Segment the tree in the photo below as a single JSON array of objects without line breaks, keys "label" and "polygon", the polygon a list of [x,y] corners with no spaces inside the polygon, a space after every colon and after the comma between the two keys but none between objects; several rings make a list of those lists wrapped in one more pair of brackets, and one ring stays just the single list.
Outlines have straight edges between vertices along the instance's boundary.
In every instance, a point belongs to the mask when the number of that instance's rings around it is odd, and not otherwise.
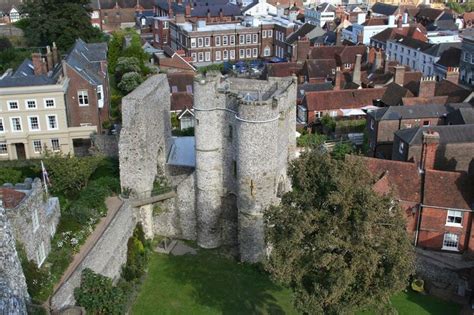
[{"label": "tree", "polygon": [[344,160],[345,156],[353,152],[353,148],[351,144],[350,143],[338,142],[334,147],[331,153],[331,156],[335,159],[340,160]]},{"label": "tree", "polygon": [[311,134],[304,134],[297,138],[297,146],[302,147],[317,147],[323,144],[327,139],[328,138],[324,135],[313,133],[309,133]]},{"label": "tree", "polygon": [[123,75],[121,80],[118,85],[118,88],[125,94],[127,94],[134,90],[135,88],[141,84],[142,80],[142,78],[140,74],[136,72],[128,72]]},{"label": "tree", "polygon": [[82,306],[86,309],[88,313],[95,314],[123,314],[124,312],[125,295],[123,291],[120,287],[114,286],[112,280],[102,275],[94,273],[91,269],[87,268],[83,270],[81,278],[81,283],[80,287],[74,290],[74,296],[78,305]]},{"label": "tree", "polygon": [[103,159],[101,155],[93,156],[80,157],[68,155],[54,154],[47,154],[44,162],[49,174],[49,177],[51,181],[53,190],[56,192],[63,193],[67,195],[73,195],[79,192],[82,188],[86,186],[91,175],[97,168]]},{"label": "tree", "polygon": [[9,39],[5,37],[0,37],[0,52],[2,52],[9,49],[13,48],[13,47]]},{"label": "tree", "polygon": [[50,45],[53,41],[58,45],[59,49],[64,51],[70,48],[74,43],[76,39],[81,38],[88,42],[100,41],[104,39],[100,30],[92,25],[90,21],[90,15],[92,11],[89,0],[26,0],[20,8],[21,14],[25,16],[22,26],[28,43],[32,46],[41,46]]},{"label": "tree", "polygon": [[139,73],[141,71],[140,66],[140,64],[138,58],[134,57],[119,57],[115,68],[115,73],[117,81],[120,81],[122,77],[125,73],[131,72],[135,72]]},{"label": "tree", "polygon": [[387,305],[391,295],[406,287],[409,276],[413,269],[414,253],[405,229],[405,221],[399,207],[393,204],[391,198],[378,195],[372,189],[373,179],[362,164],[355,159],[344,161],[332,159],[329,154],[313,150],[302,154],[301,158],[291,164],[289,171],[292,181],[292,191],[284,195],[280,206],[270,208],[265,214],[267,242],[273,247],[271,253],[265,264],[266,268],[272,275],[274,279],[291,287],[295,294],[295,307],[304,314],[339,314],[348,313],[376,303],[380,306]]},{"label": "tree", "polygon": [[9,168],[0,168],[0,185],[4,184],[5,183],[10,183],[15,184],[23,181],[22,175],[21,171]]},{"label": "tree", "polygon": [[112,38],[109,42],[108,47],[108,66],[109,72],[110,74],[114,74],[118,60],[122,52],[123,46],[124,37],[124,33],[121,31],[116,31],[112,33]]}]

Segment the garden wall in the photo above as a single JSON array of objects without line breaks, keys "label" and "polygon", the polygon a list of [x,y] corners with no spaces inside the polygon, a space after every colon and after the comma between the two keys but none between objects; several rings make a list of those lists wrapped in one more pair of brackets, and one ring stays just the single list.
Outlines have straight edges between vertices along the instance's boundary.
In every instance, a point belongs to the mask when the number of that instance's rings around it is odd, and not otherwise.
[{"label": "garden wall", "polygon": [[128,239],[132,236],[136,223],[136,219],[133,213],[133,209],[128,202],[125,202],[114,217],[97,242],[73,273],[59,288],[54,294],[51,302],[53,309],[60,309],[66,306],[75,304],[74,293],[74,289],[80,285],[80,281],[82,270],[89,268],[95,272],[116,280],[120,275],[122,265],[126,262],[127,246]]},{"label": "garden wall", "polygon": [[97,135],[93,135],[92,139],[94,146],[98,152],[103,154],[108,157],[118,158],[118,148],[119,136],[117,135],[113,135],[95,134]]}]

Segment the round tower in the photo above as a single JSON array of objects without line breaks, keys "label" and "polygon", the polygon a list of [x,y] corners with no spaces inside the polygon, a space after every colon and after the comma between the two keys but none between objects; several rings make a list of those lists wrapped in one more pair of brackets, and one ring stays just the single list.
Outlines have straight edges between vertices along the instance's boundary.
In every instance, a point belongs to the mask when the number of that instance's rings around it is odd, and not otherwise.
[{"label": "round tower", "polygon": [[261,102],[259,92],[255,95],[246,94],[241,98],[236,117],[237,136],[236,157],[236,171],[238,183],[238,193],[237,204],[238,208],[239,242],[241,261],[256,262],[260,261],[264,258],[265,248],[263,218],[263,211],[275,201],[275,178],[277,164],[278,138],[278,122],[279,118],[278,103],[271,98]]},{"label": "round tower", "polygon": [[222,132],[220,132],[223,123],[222,118],[223,112],[216,109],[222,100],[217,90],[218,85],[220,81],[220,75],[210,73],[206,77],[202,76],[196,77],[194,84],[194,104],[195,126],[196,166],[195,170],[196,188],[197,239],[198,245],[204,248],[215,248],[221,245],[221,228],[220,223],[221,213],[222,177]]}]

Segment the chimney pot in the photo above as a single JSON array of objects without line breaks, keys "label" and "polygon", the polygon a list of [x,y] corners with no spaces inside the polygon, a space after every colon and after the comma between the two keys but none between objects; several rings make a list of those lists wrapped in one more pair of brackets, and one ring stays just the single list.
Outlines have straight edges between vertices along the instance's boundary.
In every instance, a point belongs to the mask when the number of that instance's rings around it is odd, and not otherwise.
[{"label": "chimney pot", "polygon": [[434,76],[428,76],[426,77],[422,77],[420,83],[419,89],[418,96],[419,97],[427,98],[434,97],[435,93],[436,86],[436,82]]},{"label": "chimney pot", "polygon": [[404,82],[405,72],[405,67],[400,65],[397,65],[395,68],[394,78],[394,82],[401,86],[403,86]]}]

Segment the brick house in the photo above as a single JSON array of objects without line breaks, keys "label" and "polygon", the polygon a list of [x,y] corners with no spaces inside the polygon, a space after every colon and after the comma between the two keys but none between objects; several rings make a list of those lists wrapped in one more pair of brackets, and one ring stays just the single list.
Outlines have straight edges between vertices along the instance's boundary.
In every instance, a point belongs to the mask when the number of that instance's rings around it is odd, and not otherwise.
[{"label": "brick house", "polygon": [[63,61],[63,72],[70,80],[66,95],[67,113],[68,125],[72,127],[84,126],[88,125],[97,126],[98,132],[102,132],[102,123],[109,119],[109,87],[107,65],[107,46],[105,43],[93,44],[88,44],[80,39],[78,39],[72,49]]},{"label": "brick house", "polygon": [[358,157],[366,164],[368,169],[375,177],[374,189],[380,194],[391,194],[401,207],[406,217],[406,226],[415,246],[427,249],[457,252],[472,252],[474,248],[474,236],[471,230],[473,204],[474,200],[474,188],[472,180],[465,172],[452,172],[435,170],[434,166],[439,134],[425,132],[423,136],[423,147],[422,154],[416,159],[420,163],[384,160],[364,157]]},{"label": "brick house", "polygon": [[460,171],[469,171],[470,167],[474,172],[474,125],[467,125],[445,125],[426,127],[408,128],[395,132],[392,153],[392,159],[402,161],[411,161],[417,159],[421,154],[423,146],[423,134],[428,131],[435,132],[439,135],[438,149],[434,152],[435,156],[434,166],[439,170]]},{"label": "brick house", "polygon": [[445,116],[454,111],[460,108],[471,107],[469,103],[463,103],[459,104],[439,104],[423,105],[401,106],[394,106],[386,107],[368,112],[367,117],[367,128],[369,147],[369,156],[378,157],[390,159],[392,155],[392,147],[394,139],[394,133],[399,130],[419,126],[434,126],[446,124]]},{"label": "brick house", "polygon": [[194,122],[193,99],[194,101],[193,92],[194,72],[176,72],[167,74],[171,95],[170,102],[170,110],[173,116],[175,115],[179,122],[179,127],[181,130],[194,127]]}]

